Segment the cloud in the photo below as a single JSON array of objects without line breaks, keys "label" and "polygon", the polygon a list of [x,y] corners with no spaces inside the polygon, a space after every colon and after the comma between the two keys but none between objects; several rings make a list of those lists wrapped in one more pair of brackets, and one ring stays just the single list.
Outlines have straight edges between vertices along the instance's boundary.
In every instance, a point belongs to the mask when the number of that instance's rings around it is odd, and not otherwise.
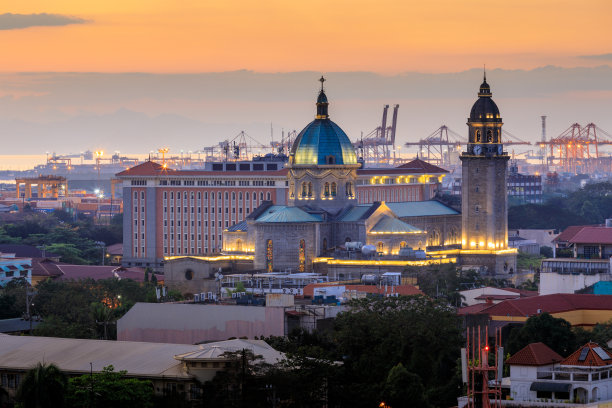
[{"label": "cloud", "polygon": [[0,30],[7,30],[20,29],[38,26],[62,26],[72,24],[82,24],[87,22],[87,20],[81,18],[61,15],[57,14],[49,14],[45,13],[35,14],[20,14],[7,13],[3,14],[0,14]]},{"label": "cloud", "polygon": [[587,55],[581,56],[579,58],[591,59],[602,60],[608,60],[612,61],[612,53],[608,53],[606,54]]}]

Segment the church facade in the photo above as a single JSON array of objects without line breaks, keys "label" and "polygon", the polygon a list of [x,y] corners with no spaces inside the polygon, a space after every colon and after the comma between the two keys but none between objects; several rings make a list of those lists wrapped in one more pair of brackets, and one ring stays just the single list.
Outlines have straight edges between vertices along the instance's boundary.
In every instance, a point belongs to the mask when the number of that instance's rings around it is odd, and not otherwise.
[{"label": "church facade", "polygon": [[422,225],[432,225],[426,219],[430,215],[443,225],[434,227],[436,231],[445,231],[445,238],[438,236],[434,243],[441,248],[460,246],[461,240],[457,212],[438,202],[393,203],[398,212],[384,202],[375,202],[371,204],[357,204],[355,191],[357,170],[361,165],[357,159],[354,148],[344,131],[330,119],[328,111],[329,103],[323,87],[323,80],[316,104],[317,109],[315,119],[304,128],[297,137],[290,152],[288,167],[288,205],[274,205],[270,202],[264,203],[249,216],[246,221],[228,228],[224,233],[224,253],[250,253],[254,255],[253,267],[257,270],[311,272],[316,259],[334,257],[336,249],[349,247],[354,243],[370,246],[380,259],[399,256],[402,249],[425,250],[433,241],[425,229],[417,227],[407,222],[413,215]]}]

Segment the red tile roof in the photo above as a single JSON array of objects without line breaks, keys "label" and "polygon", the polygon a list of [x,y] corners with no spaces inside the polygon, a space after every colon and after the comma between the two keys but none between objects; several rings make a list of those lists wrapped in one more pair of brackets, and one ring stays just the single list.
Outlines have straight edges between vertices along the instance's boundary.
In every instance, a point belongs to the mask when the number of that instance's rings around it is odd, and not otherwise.
[{"label": "red tile roof", "polygon": [[556,313],[574,310],[612,310],[612,295],[574,294],[553,294],[549,295],[527,297],[504,301],[486,310],[486,314],[498,316],[532,316],[543,312],[552,313]]},{"label": "red tile roof", "polygon": [[480,303],[468,306],[457,309],[457,313],[458,315],[462,315],[475,314],[482,313],[487,309],[493,306],[493,304],[491,303]]},{"label": "red tile roof", "polygon": [[132,268],[128,268],[113,266],[102,266],[80,265],[57,265],[63,274],[58,278],[61,280],[79,280],[90,279],[97,280],[114,278],[125,279],[131,279],[139,282],[143,282],[145,273],[143,268],[136,267]]},{"label": "red tile roof", "polygon": [[310,284],[305,287],[303,291],[304,296],[312,297],[314,293],[314,289],[319,287],[340,286],[344,286],[347,291],[355,291],[364,293],[381,294],[389,294],[396,293],[403,296],[416,295],[423,295],[425,294],[413,285],[404,285],[394,286],[392,291],[392,287],[388,286],[385,293],[385,287],[379,288],[377,285],[343,284],[335,282],[333,283],[320,283]]},{"label": "red tile roof", "polygon": [[500,300],[515,299],[520,297],[520,294],[516,293],[517,294],[483,294],[479,296],[474,298],[476,300],[486,300],[489,298],[492,300]]},{"label": "red tile roof", "polygon": [[368,175],[373,174],[379,174],[383,175],[388,174],[428,174],[448,173],[448,171],[419,159],[417,159],[394,168],[373,168],[357,169],[358,174],[364,174]]},{"label": "red tile roof", "polygon": [[123,243],[118,243],[108,246],[106,249],[107,253],[111,255],[122,255],[123,253]]},{"label": "red tile roof", "polygon": [[612,244],[612,228],[604,227],[584,227],[579,231],[571,238],[569,240],[570,243],[587,244],[591,243],[604,244]]},{"label": "red tile roof", "polygon": [[58,263],[54,261],[45,258],[45,259],[38,260],[32,259],[32,276],[55,277],[62,275],[62,271],[58,267]]},{"label": "red tile roof", "polygon": [[144,176],[168,176],[172,177],[185,176],[219,176],[238,175],[236,176],[253,175],[282,176],[286,175],[288,170],[283,168],[283,169],[272,171],[242,171],[238,170],[234,171],[215,171],[193,170],[179,170],[168,168],[164,168],[161,164],[151,161],[145,161],[145,162],[116,174],[117,177]]},{"label": "red tile roof", "polygon": [[552,240],[555,242],[569,242],[569,240],[575,236],[578,232],[589,225],[580,225],[578,226],[569,226],[564,230],[556,237]]},{"label": "red tile roof", "polygon": [[538,366],[554,364],[563,360],[563,357],[561,356],[542,342],[538,342],[529,344],[506,360],[506,364],[511,365]]},{"label": "red tile roof", "polygon": [[[577,350],[561,362],[562,365],[577,366],[586,366],[590,367],[597,366],[605,366],[612,365],[612,354],[608,351],[602,348],[597,343],[589,342]],[[610,357],[604,361],[594,349],[597,348],[601,348],[604,355]],[[585,358],[580,362],[580,357],[584,349],[587,349]]]}]

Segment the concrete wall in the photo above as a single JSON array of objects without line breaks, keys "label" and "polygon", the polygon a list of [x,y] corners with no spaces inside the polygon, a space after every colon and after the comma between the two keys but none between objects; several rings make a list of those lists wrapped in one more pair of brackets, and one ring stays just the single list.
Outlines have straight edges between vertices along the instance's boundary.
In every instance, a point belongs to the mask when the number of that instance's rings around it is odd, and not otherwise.
[{"label": "concrete wall", "polygon": [[226,340],[232,337],[245,337],[252,339],[256,336],[284,336],[284,309],[280,307],[268,307],[225,305],[173,304],[137,303],[132,309],[117,322],[117,339],[122,341],[158,342],[162,343],[193,344],[206,341],[219,341]]},{"label": "concrete wall", "polygon": [[610,274],[596,274],[592,275],[578,274],[560,274],[552,272],[542,273],[540,275],[540,282],[539,291],[540,295],[545,295],[559,293],[575,293],[575,291],[583,289],[600,281],[610,279]]},{"label": "concrete wall", "polygon": [[209,261],[188,257],[166,261],[164,268],[164,275],[165,285],[170,289],[178,290],[183,294],[187,293],[191,294],[205,292],[218,292],[218,282],[215,281],[215,273],[221,268],[222,274],[233,273],[238,273],[243,271],[252,269],[252,261]]},{"label": "concrete wall", "polygon": [[267,241],[271,238],[273,247],[273,269],[278,272],[289,268],[295,272],[298,270],[299,262],[298,257],[300,240],[305,240],[305,253],[306,257],[305,268],[306,273],[312,271],[312,260],[318,255],[318,250],[321,246],[321,242],[325,237],[320,234],[320,223],[254,223],[249,225],[249,231],[253,229],[254,235],[252,239],[255,247],[255,256],[254,269],[266,270],[266,251]]}]

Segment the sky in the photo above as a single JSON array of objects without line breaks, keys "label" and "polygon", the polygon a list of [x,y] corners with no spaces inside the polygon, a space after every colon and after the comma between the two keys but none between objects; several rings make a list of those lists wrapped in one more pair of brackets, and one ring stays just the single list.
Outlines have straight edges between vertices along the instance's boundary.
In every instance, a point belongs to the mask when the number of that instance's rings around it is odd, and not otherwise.
[{"label": "sky", "polygon": [[38,150],[65,153],[99,148],[135,152],[167,145],[174,150],[194,150],[233,137],[242,130],[264,143],[283,129],[299,130],[312,119],[319,75],[326,74],[332,117],[354,140],[379,125],[383,104],[399,104],[398,138],[401,143],[425,137],[444,123],[460,134],[466,133],[465,122],[480,83],[484,64],[507,130],[526,140],[539,140],[541,115],[549,115],[549,134],[558,134],[575,122],[592,122],[612,133],[612,47],[611,2],[607,0],[516,0],[512,1],[452,0],[404,1],[388,0],[287,1],[127,0],[33,0],[8,4],[5,0],[0,16],[0,41],[3,59],[0,69],[0,129],[5,135],[4,154],[23,154]]}]

